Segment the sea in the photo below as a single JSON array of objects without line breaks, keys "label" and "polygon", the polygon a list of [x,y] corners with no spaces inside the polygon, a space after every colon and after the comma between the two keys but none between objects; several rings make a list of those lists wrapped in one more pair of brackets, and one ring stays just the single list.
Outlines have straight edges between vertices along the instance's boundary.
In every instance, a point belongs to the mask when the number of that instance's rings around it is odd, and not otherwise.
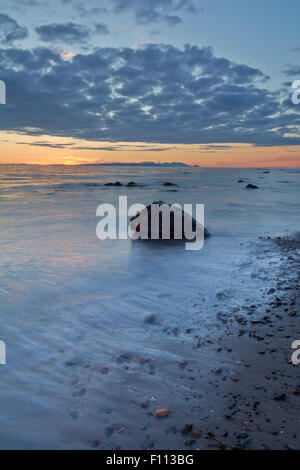
[{"label": "sea", "polygon": [[[51,165],[0,165],[0,339],[6,346],[6,364],[0,364],[0,449],[36,449],[133,448],[143,445],[142,429],[151,418],[140,404],[151,399],[157,407],[179,407],[182,394],[177,371],[179,363],[188,356],[204,368],[214,368],[215,358],[213,352],[201,354],[195,346],[195,337],[212,342],[228,328],[219,318],[225,315],[230,319],[246,305],[262,304],[265,294],[280,281],[283,285],[290,273],[282,271],[278,249],[269,247],[268,240],[291,235],[300,230],[300,168],[223,168],[83,165],[77,166]],[[159,199],[168,203],[191,204],[204,204],[205,226],[211,234],[200,251],[187,251],[183,243],[140,241],[127,239],[99,240],[95,231],[100,218],[96,214],[99,204],[111,204],[118,209],[120,196],[127,196],[129,205],[137,203],[148,204]],[[247,184],[255,184],[259,189],[246,189]],[[105,186],[120,181],[123,186]],[[128,182],[136,182],[135,186],[127,187]],[[168,181],[175,186],[163,186]]]}]

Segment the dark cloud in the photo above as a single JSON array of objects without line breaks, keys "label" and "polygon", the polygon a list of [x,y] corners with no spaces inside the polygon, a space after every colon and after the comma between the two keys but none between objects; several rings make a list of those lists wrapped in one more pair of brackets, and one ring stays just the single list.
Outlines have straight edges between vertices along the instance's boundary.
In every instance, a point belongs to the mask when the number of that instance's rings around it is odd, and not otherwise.
[{"label": "dark cloud", "polygon": [[18,145],[26,145],[36,147],[42,147],[53,148],[62,149],[70,147],[70,146],[74,144],[54,144],[44,141],[40,142],[30,142],[32,143],[24,142],[17,142]]},{"label": "dark cloud", "polygon": [[299,145],[300,108],[292,104],[289,94],[284,102],[280,102],[280,94],[266,89],[264,83],[267,78],[260,70],[215,56],[211,48],[200,48],[188,45],[183,49],[165,45],[147,45],[138,49],[126,48],[100,48],[89,54],[79,54],[69,60],[64,60],[59,54],[47,48],[39,48],[32,51],[14,48],[0,50],[0,61],[2,66],[1,79],[5,80],[7,87],[7,104],[1,112],[1,129],[39,136],[44,134],[86,139],[91,141],[128,142],[137,142],[165,144],[203,144],[250,143],[256,145]]},{"label": "dark cloud", "polygon": [[84,15],[91,14],[101,14],[106,13],[111,10],[117,14],[125,12],[133,12],[136,20],[138,24],[145,24],[154,23],[160,21],[164,21],[172,26],[181,23],[180,13],[195,13],[197,10],[195,6],[196,2],[192,0],[113,0],[91,1],[88,3],[81,0],[60,0],[65,4],[71,5],[76,8],[79,13]]},{"label": "dark cloud", "polygon": [[182,19],[175,15],[166,15],[162,18],[170,25],[172,26],[182,23]]},{"label": "dark cloud", "polygon": [[117,13],[130,10],[134,11],[136,20],[139,24],[146,24],[156,22],[162,20],[166,21],[170,25],[175,25],[181,22],[181,18],[178,16],[178,12],[183,12],[185,11],[190,13],[196,11],[194,0],[150,0],[111,0],[114,6],[114,11]]},{"label": "dark cloud", "polygon": [[290,77],[296,76],[300,78],[300,66],[298,65],[296,65],[288,64],[284,70],[284,74],[287,76],[292,76]]},{"label": "dark cloud", "polygon": [[90,36],[89,28],[83,25],[70,22],[71,23],[60,24],[56,23],[45,25],[40,26],[35,29],[41,41],[48,42],[62,42],[68,44],[74,44],[74,43],[87,40]]},{"label": "dark cloud", "polygon": [[[81,17],[88,17],[105,14],[109,12],[120,14],[128,12],[133,14],[138,24],[148,24],[160,22],[165,22],[172,27],[182,22],[181,14],[194,14],[198,11],[203,11],[203,8],[201,7],[202,1],[198,0],[89,0],[89,2],[82,0],[59,0],[64,9],[72,9]],[[32,7],[45,8],[47,4],[46,0],[24,0],[21,2],[18,0],[3,0],[6,8],[13,8],[20,10],[20,8],[26,10]]]},{"label": "dark cloud", "polygon": [[[164,152],[173,148],[171,147],[151,147],[144,145],[135,145],[134,147],[130,146],[123,145],[105,146],[106,147],[100,146],[93,147],[83,146],[77,146],[73,143],[62,143],[54,144],[46,141],[26,142],[17,142],[18,145],[25,145],[35,147],[45,147],[50,148],[63,149],[67,148],[73,150],[78,150],[101,151],[108,151],[113,152],[117,151],[120,152],[124,151],[137,152]],[[2,140],[6,142],[8,140]]]},{"label": "dark cloud", "polygon": [[169,150],[173,147],[147,147],[135,146],[133,149],[132,147],[128,148],[126,146],[122,145],[123,146],[118,146],[96,147],[73,147],[73,150],[81,150],[110,151],[114,152],[115,151],[122,152],[122,151],[126,152],[130,151],[131,152],[164,152]]},{"label": "dark cloud", "polygon": [[15,41],[24,39],[28,37],[28,33],[27,28],[19,25],[16,20],[15,20],[8,15],[0,13],[0,43],[3,45],[11,45]]},{"label": "dark cloud", "polygon": [[95,33],[98,34],[106,35],[109,34],[109,30],[107,26],[105,24],[97,23],[95,26]]}]

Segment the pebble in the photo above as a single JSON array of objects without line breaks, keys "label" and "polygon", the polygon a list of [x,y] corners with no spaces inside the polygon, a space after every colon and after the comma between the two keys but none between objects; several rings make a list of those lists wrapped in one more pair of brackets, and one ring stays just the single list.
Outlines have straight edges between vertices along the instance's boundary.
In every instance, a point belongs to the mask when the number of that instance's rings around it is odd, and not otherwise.
[{"label": "pebble", "polygon": [[277,394],[273,396],[273,399],[276,401],[280,401],[285,400],[286,396],[286,394],[284,393],[280,394]]},{"label": "pebble", "polygon": [[163,409],[159,409],[155,411],[155,418],[161,418],[168,417],[169,413],[169,410],[166,408],[161,408]]},{"label": "pebble", "polygon": [[253,439],[250,437],[241,442],[241,447],[243,448],[247,448],[249,444],[250,444]]}]

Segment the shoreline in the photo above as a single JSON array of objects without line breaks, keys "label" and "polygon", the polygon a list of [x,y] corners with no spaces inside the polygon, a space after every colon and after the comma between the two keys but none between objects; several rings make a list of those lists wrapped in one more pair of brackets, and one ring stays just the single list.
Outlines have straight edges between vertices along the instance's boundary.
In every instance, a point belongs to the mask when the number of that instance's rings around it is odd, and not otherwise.
[{"label": "shoreline", "polygon": [[299,257],[296,251],[300,249],[300,237],[298,233],[294,238],[279,238],[275,240],[267,237],[270,243],[276,243],[281,248],[288,266],[295,271],[295,278],[291,280],[281,289],[278,278],[278,289],[271,289],[268,293],[270,300],[263,307],[259,307],[259,318],[252,319],[252,312],[235,315],[235,325],[219,343],[217,351],[220,355],[220,364],[211,375],[210,384],[210,392],[219,402],[210,413],[204,426],[195,419],[191,432],[186,432],[187,426],[183,426],[184,448],[191,447],[198,449],[269,450],[276,449],[295,450],[300,448],[300,367],[292,364],[292,342],[300,339],[300,285]]},{"label": "shoreline", "polygon": [[[223,328],[222,335],[215,342],[208,338],[190,350],[190,357],[186,348],[183,361],[179,362],[177,376],[172,379],[176,382],[177,394],[172,389],[172,399],[169,400],[168,415],[163,417],[157,417],[156,412],[164,403],[168,403],[167,396],[164,402],[162,392],[159,401],[145,400],[139,404],[147,417],[141,429],[145,442],[141,446],[141,436],[135,436],[131,429],[129,435],[130,441],[122,439],[119,435],[120,444],[117,449],[143,449],[172,450],[177,449],[188,450],[295,450],[300,448],[300,365],[296,366],[291,363],[292,350],[291,345],[294,340],[300,340],[299,308],[300,304],[299,258],[297,252],[300,247],[300,237],[274,239],[267,237],[265,243],[278,245],[281,249],[282,259],[288,269],[294,269],[294,278],[281,284],[278,278],[277,289],[269,289],[266,300],[257,306],[245,307],[243,313],[233,314],[229,329]],[[200,363],[205,364],[205,354],[214,355],[215,367],[206,366],[199,368]],[[107,447],[108,442],[99,440],[99,448],[112,450],[111,446]],[[195,360],[194,348],[199,350],[199,357]],[[140,443],[136,446],[132,446],[135,439]],[[141,423],[135,423],[138,429]]]}]

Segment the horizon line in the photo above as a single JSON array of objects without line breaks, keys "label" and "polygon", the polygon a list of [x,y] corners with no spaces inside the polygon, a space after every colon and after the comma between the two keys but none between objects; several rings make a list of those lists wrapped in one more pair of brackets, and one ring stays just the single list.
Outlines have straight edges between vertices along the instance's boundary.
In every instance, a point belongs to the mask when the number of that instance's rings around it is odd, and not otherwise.
[{"label": "horizon line", "polygon": [[109,163],[73,163],[75,164],[55,163],[1,163],[0,161],[0,166],[68,166],[66,167],[74,166],[144,166],[153,167],[157,166],[167,168],[178,168],[182,167],[191,168],[203,168],[226,169],[266,169],[270,168],[277,169],[300,169],[300,165],[298,166],[274,166],[270,165],[264,166],[223,166],[219,165],[211,166],[203,166],[199,164],[189,164],[182,162],[178,162],[178,164],[174,164],[166,162],[164,163],[143,162],[131,163],[130,162],[126,163],[121,162]]}]

